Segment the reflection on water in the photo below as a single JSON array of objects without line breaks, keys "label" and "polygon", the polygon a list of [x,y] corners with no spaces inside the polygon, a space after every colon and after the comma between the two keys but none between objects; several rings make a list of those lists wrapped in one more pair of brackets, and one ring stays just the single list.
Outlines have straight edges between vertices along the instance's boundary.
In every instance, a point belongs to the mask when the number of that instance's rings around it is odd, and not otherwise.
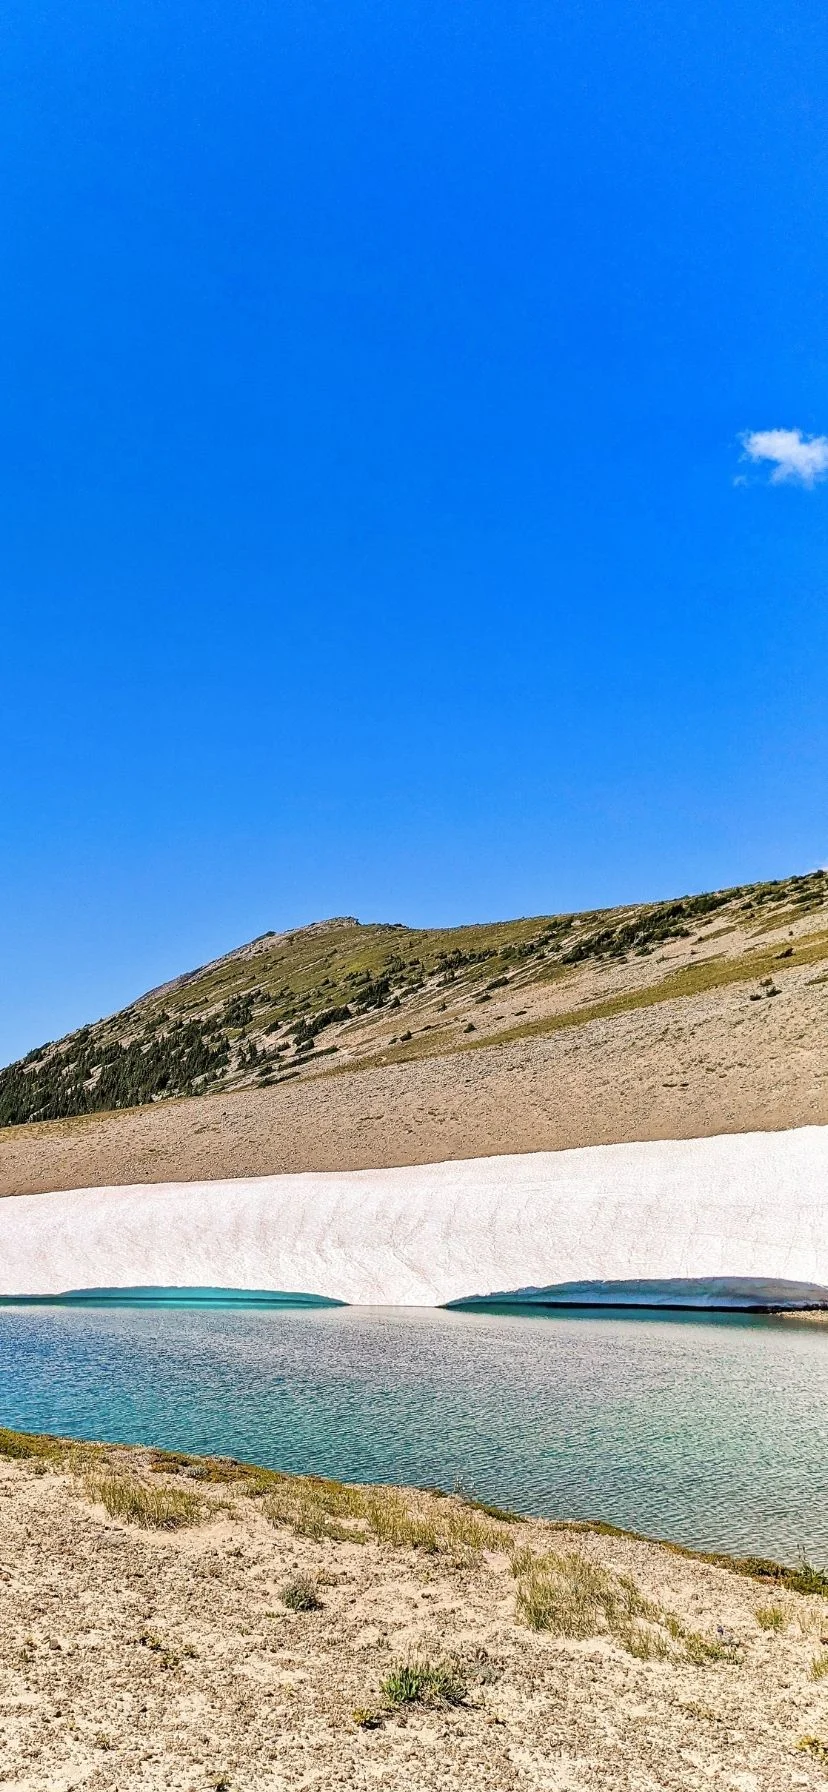
[{"label": "reflection on water", "polygon": [[828,1328],[804,1321],[758,1317],[578,1311],[550,1314],[347,1308],[277,1310],[21,1307],[0,1309],[0,1422],[15,1427],[236,1455],[297,1472],[318,1472],[353,1479],[464,1486],[497,1503],[552,1516],[591,1516],[696,1545],[793,1559],[802,1549],[814,1560],[828,1560],[828,1506],[824,1415],[828,1407]]}]

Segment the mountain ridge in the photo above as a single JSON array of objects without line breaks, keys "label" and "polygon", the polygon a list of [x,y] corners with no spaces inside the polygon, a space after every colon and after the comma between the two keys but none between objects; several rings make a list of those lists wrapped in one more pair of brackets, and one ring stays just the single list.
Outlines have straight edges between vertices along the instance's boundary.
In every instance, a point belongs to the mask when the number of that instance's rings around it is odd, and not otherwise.
[{"label": "mountain ridge", "polygon": [[828,876],[821,870],[784,879],[650,903],[441,929],[416,929],[401,923],[362,923],[351,916],[330,917],[299,928],[264,934],[147,992],[125,1008],[41,1047],[0,1072],[0,1127],[13,1130],[144,1107],[156,1113],[172,1099],[259,1094],[287,1084],[317,1083],[432,1062],[437,1082],[470,1056],[605,1027],[608,1060],[621,1048],[621,1022],[638,1011],[682,1009],[699,1000],[718,1012],[730,990],[740,1010],[732,1022],[737,1029],[752,1005],[767,1011],[783,992],[790,1022],[790,997],[810,1015],[815,987],[828,963]]}]

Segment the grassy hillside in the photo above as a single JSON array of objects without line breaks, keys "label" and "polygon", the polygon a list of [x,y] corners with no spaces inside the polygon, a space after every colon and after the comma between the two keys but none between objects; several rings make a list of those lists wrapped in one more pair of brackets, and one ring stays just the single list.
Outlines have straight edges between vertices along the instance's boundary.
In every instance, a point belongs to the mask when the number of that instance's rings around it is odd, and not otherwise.
[{"label": "grassy hillside", "polygon": [[532,1037],[740,982],[748,985],[747,999],[762,1001],[778,994],[787,972],[828,960],[828,876],[820,871],[775,882],[617,909],[440,930],[418,930],[345,918],[318,923],[289,934],[268,934],[143,996],[126,1009],[34,1051],[0,1072],[0,1127],[59,1119],[227,1090],[270,1087],[284,1081],[401,1062]]}]

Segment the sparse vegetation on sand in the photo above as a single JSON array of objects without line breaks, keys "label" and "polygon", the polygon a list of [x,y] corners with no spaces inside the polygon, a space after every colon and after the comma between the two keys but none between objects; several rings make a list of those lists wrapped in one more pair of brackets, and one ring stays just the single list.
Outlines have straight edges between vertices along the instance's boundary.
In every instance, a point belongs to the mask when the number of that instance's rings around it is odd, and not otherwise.
[{"label": "sparse vegetation on sand", "polygon": [[163,1487],[147,1485],[136,1477],[121,1473],[103,1472],[86,1476],[85,1489],[90,1500],[104,1506],[109,1515],[148,1529],[173,1530],[198,1523],[204,1515],[204,1504],[194,1494],[176,1487]]},{"label": "sparse vegetation on sand", "polygon": [[708,1639],[687,1628],[674,1613],[645,1596],[632,1578],[607,1570],[579,1551],[538,1555],[524,1549],[514,1555],[511,1566],[518,1580],[517,1609],[532,1629],[548,1631],[557,1636],[583,1639],[605,1635],[618,1641],[630,1654],[641,1660],[667,1659],[672,1645],[697,1665],[718,1661],[738,1661],[735,1641],[721,1632]]},{"label": "sparse vegetation on sand", "polygon": [[700,1783],[749,1784],[762,1792],[824,1786],[826,1581],[818,1568],[709,1560],[593,1523],[546,1522],[483,1510],[460,1495],[297,1477],[226,1459],[36,1437],[0,1430],[0,1673],[6,1688],[2,1772],[20,1788],[85,1784],[127,1792],[165,1792],[171,1786],[257,1792],[278,1774],[286,1787],[314,1780],[335,1792],[387,1784],[391,1792],[539,1792],[562,1760],[571,1783],[615,1788],[638,1782],[696,1792]]}]

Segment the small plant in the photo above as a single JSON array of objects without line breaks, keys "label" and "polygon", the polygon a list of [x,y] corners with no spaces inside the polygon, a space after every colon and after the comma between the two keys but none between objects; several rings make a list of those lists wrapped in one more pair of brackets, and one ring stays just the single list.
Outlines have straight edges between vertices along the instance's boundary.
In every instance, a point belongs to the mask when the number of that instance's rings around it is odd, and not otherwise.
[{"label": "small plant", "polygon": [[785,1584],[795,1591],[808,1595],[828,1596],[828,1573],[823,1569],[816,1568],[803,1554],[796,1569],[786,1571]]},{"label": "small plant", "polygon": [[359,1707],[353,1711],[352,1718],[357,1727],[365,1730],[380,1728],[383,1721],[383,1713],[371,1707]]},{"label": "small plant", "polygon": [[820,1738],[814,1735],[806,1735],[799,1740],[797,1746],[800,1751],[810,1753],[822,1764],[828,1763],[828,1744]]},{"label": "small plant", "polygon": [[682,1639],[687,1657],[695,1665],[707,1665],[714,1662],[722,1662],[737,1663],[739,1658],[735,1642],[729,1639],[721,1638],[711,1641],[694,1632],[686,1631]]},{"label": "small plant", "polygon": [[669,1648],[665,1639],[656,1629],[639,1624],[635,1624],[618,1631],[618,1638],[630,1654],[637,1659],[644,1661],[649,1660],[663,1660],[669,1656]]},{"label": "small plant", "polygon": [[322,1604],[311,1581],[303,1576],[297,1576],[282,1588],[279,1595],[283,1603],[288,1609],[298,1612],[307,1612],[321,1609]]},{"label": "small plant", "polygon": [[758,1608],[755,1614],[757,1622],[763,1630],[780,1633],[786,1628],[787,1618],[782,1608],[772,1605]]},{"label": "small plant", "polygon": [[812,1680],[820,1680],[828,1675],[828,1651],[823,1651],[814,1657],[811,1664],[810,1675]]},{"label": "small plant", "polygon": [[204,1515],[203,1505],[196,1495],[182,1489],[147,1485],[137,1479],[115,1474],[90,1476],[86,1482],[87,1495],[93,1502],[102,1504],[111,1516],[148,1529],[178,1529],[198,1523]]},{"label": "small plant", "polygon": [[[140,1644],[158,1656],[159,1664],[163,1669],[172,1669],[180,1665],[180,1657],[176,1651],[166,1644],[154,1633],[145,1631],[139,1639]],[[190,1649],[186,1653],[194,1653]]]},{"label": "small plant", "polygon": [[465,1699],[467,1690],[465,1680],[456,1664],[448,1661],[432,1662],[426,1659],[412,1659],[395,1665],[382,1683],[380,1691],[387,1706],[393,1710],[407,1704],[418,1703],[428,1705],[458,1705]]}]

